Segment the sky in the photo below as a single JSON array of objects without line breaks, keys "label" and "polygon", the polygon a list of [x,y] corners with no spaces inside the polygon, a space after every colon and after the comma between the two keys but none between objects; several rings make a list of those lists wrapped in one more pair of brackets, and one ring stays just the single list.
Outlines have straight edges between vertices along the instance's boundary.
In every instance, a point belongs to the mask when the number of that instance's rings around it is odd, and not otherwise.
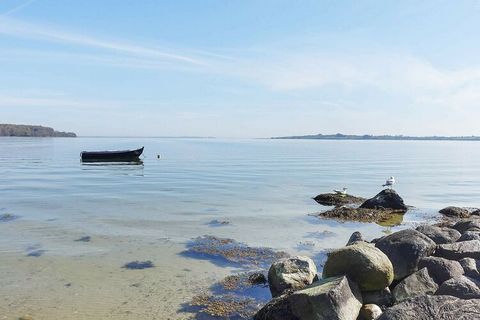
[{"label": "sky", "polygon": [[41,124],[87,136],[206,136],[244,138],[323,133],[433,135],[480,135],[480,0],[462,1],[409,1],[235,0],[157,0],[0,0],[0,123]]}]

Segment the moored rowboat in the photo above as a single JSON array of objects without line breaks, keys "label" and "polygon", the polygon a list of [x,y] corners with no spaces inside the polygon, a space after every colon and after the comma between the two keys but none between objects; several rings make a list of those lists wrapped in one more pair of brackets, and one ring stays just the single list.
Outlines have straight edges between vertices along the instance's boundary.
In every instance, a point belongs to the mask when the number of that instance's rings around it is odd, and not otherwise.
[{"label": "moored rowboat", "polygon": [[139,156],[143,153],[144,147],[134,150],[112,151],[99,151],[89,152],[85,151],[81,152],[81,161],[84,162],[132,162],[139,161]]}]

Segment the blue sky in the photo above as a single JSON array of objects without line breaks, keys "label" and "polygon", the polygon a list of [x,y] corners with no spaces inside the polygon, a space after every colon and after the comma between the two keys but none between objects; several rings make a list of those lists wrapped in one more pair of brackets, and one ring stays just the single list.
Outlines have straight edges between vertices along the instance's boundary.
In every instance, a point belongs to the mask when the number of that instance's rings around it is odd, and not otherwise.
[{"label": "blue sky", "polygon": [[281,135],[324,133],[438,135],[480,135],[480,1],[294,1],[270,0],[204,1],[30,0],[0,0],[0,122],[49,125],[62,130],[72,130],[81,135],[261,137]]}]

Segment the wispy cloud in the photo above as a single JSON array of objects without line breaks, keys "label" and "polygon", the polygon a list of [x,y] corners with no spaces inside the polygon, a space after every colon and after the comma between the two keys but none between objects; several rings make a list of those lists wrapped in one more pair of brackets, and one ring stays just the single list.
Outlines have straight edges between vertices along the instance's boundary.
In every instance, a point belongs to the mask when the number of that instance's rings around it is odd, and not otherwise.
[{"label": "wispy cloud", "polygon": [[0,34],[8,36],[39,40],[57,43],[70,44],[89,48],[105,50],[113,53],[142,58],[171,61],[194,65],[205,65],[207,62],[199,58],[187,55],[159,49],[142,45],[133,44],[120,41],[108,40],[93,36],[59,30],[58,28],[51,27],[38,24],[29,23],[8,17],[4,16],[0,16]]}]

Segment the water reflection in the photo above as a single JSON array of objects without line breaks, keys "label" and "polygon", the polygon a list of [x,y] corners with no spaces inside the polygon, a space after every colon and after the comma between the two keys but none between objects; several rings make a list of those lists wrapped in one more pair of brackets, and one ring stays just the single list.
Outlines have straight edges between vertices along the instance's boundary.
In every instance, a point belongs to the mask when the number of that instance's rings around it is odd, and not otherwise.
[{"label": "water reflection", "polygon": [[127,175],[144,176],[144,164],[142,160],[137,161],[129,162],[81,162],[81,171],[87,171],[91,172],[98,171],[115,173],[119,173],[123,175]]}]

